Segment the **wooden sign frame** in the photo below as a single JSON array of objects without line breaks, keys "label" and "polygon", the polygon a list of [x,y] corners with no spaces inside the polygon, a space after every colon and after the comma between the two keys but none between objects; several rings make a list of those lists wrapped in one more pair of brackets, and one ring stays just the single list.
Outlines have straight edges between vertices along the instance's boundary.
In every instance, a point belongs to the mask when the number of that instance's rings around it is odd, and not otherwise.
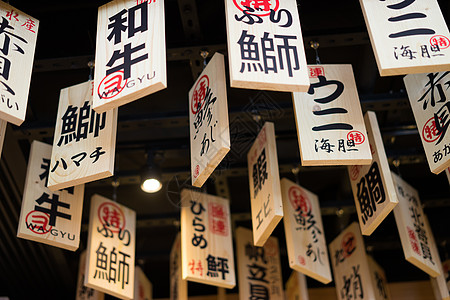
[{"label": "wooden sign frame", "polygon": [[270,122],[266,122],[260,131],[254,143],[247,154],[249,183],[250,185],[251,209],[254,245],[262,247],[283,216],[283,208],[279,172],[274,124]]},{"label": "wooden sign frame", "polygon": [[196,81],[189,92],[189,108],[190,140],[192,185],[196,187],[201,187],[230,150],[230,140],[225,70],[224,56],[216,52]]},{"label": "wooden sign frame", "polygon": [[[396,191],[392,178],[391,173],[382,138],[375,113],[371,111],[367,111],[364,118],[373,159],[372,165],[366,166],[349,166],[348,171],[356,208],[361,229],[363,235],[371,235],[374,231],[394,208],[398,203]],[[372,189],[368,186],[371,185]]]},{"label": "wooden sign frame", "polygon": [[80,255],[79,264],[77,284],[76,295],[76,300],[104,300],[104,293],[98,291],[94,289],[85,287],[84,284],[85,273],[86,263],[86,250],[84,250]]}]

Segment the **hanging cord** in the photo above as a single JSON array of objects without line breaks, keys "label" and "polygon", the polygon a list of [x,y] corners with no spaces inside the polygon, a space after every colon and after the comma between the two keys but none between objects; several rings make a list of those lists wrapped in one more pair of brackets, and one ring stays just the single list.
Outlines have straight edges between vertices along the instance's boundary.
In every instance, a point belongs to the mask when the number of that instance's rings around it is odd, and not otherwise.
[{"label": "hanging cord", "polygon": [[94,61],[90,60],[87,65],[88,65],[89,69],[90,69],[89,74],[89,81],[93,80],[93,70],[95,65]]},{"label": "hanging cord", "polygon": [[321,64],[320,58],[318,53],[318,49],[320,45],[317,41],[310,41],[310,46],[315,50],[316,58],[316,64]]},{"label": "hanging cord", "polygon": [[207,65],[207,60],[206,60],[209,54],[209,52],[205,50],[202,50],[200,53],[200,54],[203,59],[203,69],[205,69]]},{"label": "hanging cord", "polygon": [[111,183],[111,184],[113,188],[112,200],[115,202],[117,202],[117,188],[119,187],[120,183],[119,179],[116,177],[114,177]]},{"label": "hanging cord", "polygon": [[294,175],[295,177],[295,181],[297,185],[301,184],[299,182],[299,178],[300,166],[296,166],[292,168],[291,171]]},{"label": "hanging cord", "polygon": [[399,166],[400,166],[400,159],[397,158],[393,160],[393,164],[396,169],[397,173],[398,176],[401,177],[402,177],[401,174]]}]

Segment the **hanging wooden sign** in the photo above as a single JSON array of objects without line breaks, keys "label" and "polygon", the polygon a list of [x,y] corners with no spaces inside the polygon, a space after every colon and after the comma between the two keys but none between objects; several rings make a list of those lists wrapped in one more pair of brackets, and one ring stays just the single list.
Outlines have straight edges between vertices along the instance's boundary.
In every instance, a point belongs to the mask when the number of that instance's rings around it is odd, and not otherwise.
[{"label": "hanging wooden sign", "polygon": [[396,192],[392,179],[389,166],[376,116],[374,112],[369,111],[365,114],[364,118],[373,159],[371,165],[365,166],[356,165],[348,167],[348,171],[362,234],[369,235],[376,229],[398,203]]},{"label": "hanging wooden sign", "polygon": [[170,255],[170,300],[188,300],[187,281],[182,279],[182,275],[181,264],[182,266],[181,257],[181,235],[179,232],[173,244]]},{"label": "hanging wooden sign", "polygon": [[436,258],[433,254],[435,245],[431,244],[430,230],[424,220],[424,214],[417,190],[411,186],[396,174],[392,172],[392,176],[397,192],[399,203],[394,210],[394,214],[401,241],[405,259],[431,276],[435,277],[439,275],[440,271],[436,263]]},{"label": "hanging wooden sign", "polygon": [[437,0],[405,1],[395,3],[391,2],[367,0],[360,0],[361,5],[379,70],[381,76],[387,76],[429,72],[434,71],[445,71],[450,69],[450,34],[438,4]]},{"label": "hanging wooden sign", "polygon": [[138,266],[136,266],[135,269],[135,285],[134,296],[134,300],[152,300],[152,285],[148,278],[146,276],[142,269]]},{"label": "hanging wooden sign", "polygon": [[288,280],[286,284],[286,299],[291,300],[289,299],[302,300],[309,300],[309,297],[307,288],[307,284],[305,275],[299,272],[294,270]]},{"label": "hanging wooden sign", "polygon": [[283,216],[283,211],[277,152],[276,145],[274,124],[270,122],[266,122],[254,142],[247,155],[250,189],[252,222],[253,230],[253,240],[255,246],[263,246],[265,242],[271,234]]},{"label": "hanging wooden sign", "polygon": [[388,284],[386,276],[384,270],[370,255],[367,256],[369,265],[369,269],[371,273],[372,284],[375,288],[375,296],[376,296],[375,300],[387,300],[391,299],[391,295]]},{"label": "hanging wooden sign", "polygon": [[189,92],[189,112],[190,134],[191,164],[191,170],[192,186],[201,187],[226,155],[230,149],[230,140],[226,86],[225,68],[223,54],[216,53],[201,74]]},{"label": "hanging wooden sign", "polygon": [[4,2],[0,2],[0,14],[2,17],[2,28],[3,38],[1,64],[1,76],[0,81],[2,88],[0,95],[2,101],[0,101],[0,119],[4,120],[18,126],[22,124],[25,119],[27,107],[29,90],[39,24],[38,20],[24,13]]},{"label": "hanging wooden sign", "polygon": [[239,300],[257,299],[284,300],[283,282],[281,272],[280,255],[278,243],[278,239],[274,237],[270,237],[263,247],[253,246],[252,235],[251,230],[240,227],[235,230],[236,240],[237,256],[239,280]]},{"label": "hanging wooden sign", "polygon": [[267,90],[299,92],[307,92],[309,85],[306,66],[306,60],[300,23],[296,0],[278,1],[247,1],[225,0],[228,41],[228,51],[231,87]]},{"label": "hanging wooden sign", "polygon": [[316,195],[285,178],[282,178],[281,182],[284,216],[284,224],[289,262],[291,268],[311,277],[325,284],[332,281],[327,249],[318,198]]},{"label": "hanging wooden sign", "polygon": [[445,260],[447,261],[442,262],[442,268],[444,280],[445,280],[448,291],[450,292],[450,260]]},{"label": "hanging wooden sign", "polygon": [[51,145],[46,144],[38,141],[33,141],[30,152],[20,215],[19,219],[17,236],[26,239],[74,251],[79,248],[82,209],[84,192],[84,185],[73,187],[57,192],[52,192],[46,187],[50,168]]},{"label": "hanging wooden sign", "polygon": [[311,84],[308,93],[293,93],[293,99],[298,137],[299,142],[302,166],[333,165],[366,165],[371,163],[372,158],[356,85],[351,65],[312,65],[307,67]]},{"label": "hanging wooden sign", "polygon": [[0,158],[1,156],[2,150],[5,137],[7,125],[7,122],[3,120],[0,119]]},{"label": "hanging wooden sign", "polygon": [[181,201],[185,204],[181,209],[181,234],[182,260],[182,269],[183,279],[226,288],[233,288],[236,284],[234,266],[233,245],[231,235],[231,225],[229,201],[226,199],[189,190],[183,189],[181,193]]},{"label": "hanging wooden sign", "polygon": [[91,288],[87,288],[84,284],[85,273],[86,263],[86,251],[83,251],[80,255],[80,260],[79,265],[78,276],[76,294],[76,300],[103,300],[104,298],[104,293],[102,293],[96,290]]},{"label": "hanging wooden sign", "polygon": [[166,66],[165,26],[164,13],[164,1],[114,0],[98,8],[98,16],[95,63],[93,110],[99,113],[115,108],[158,91],[167,87]]},{"label": "hanging wooden sign", "polygon": [[87,258],[85,284],[87,286],[122,299],[133,299],[134,295],[135,268],[136,218],[136,212],[118,203],[98,195],[94,195],[91,199],[87,253]]},{"label": "hanging wooden sign", "polygon": [[422,142],[431,172],[438,174],[450,166],[450,133],[446,132],[449,124],[450,112],[450,93],[447,88],[450,81],[450,71],[444,72],[436,72],[421,74],[411,74],[404,77],[404,81],[417,126]]},{"label": "hanging wooden sign", "polygon": [[100,114],[96,113],[92,108],[93,80],[84,83],[69,87],[61,90],[53,144],[48,187],[54,191],[71,186],[105,178],[113,175],[114,167],[115,149],[118,109],[114,109]]},{"label": "hanging wooden sign", "polygon": [[365,249],[363,238],[358,224],[355,222],[351,224],[329,244],[337,295],[339,300],[356,299],[365,300],[376,299],[375,288],[372,283],[371,274]]}]

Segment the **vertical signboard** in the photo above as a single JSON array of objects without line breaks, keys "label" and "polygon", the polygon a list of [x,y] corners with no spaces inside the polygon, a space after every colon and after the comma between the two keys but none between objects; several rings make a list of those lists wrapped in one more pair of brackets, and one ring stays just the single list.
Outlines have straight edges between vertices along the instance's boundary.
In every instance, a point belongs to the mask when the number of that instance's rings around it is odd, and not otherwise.
[{"label": "vertical signboard", "polygon": [[94,195],[91,199],[88,239],[85,285],[87,286],[122,299],[133,299],[134,295],[135,255],[135,249],[136,237],[135,233],[136,223],[136,212],[120,204],[98,195]]},{"label": "vertical signboard", "polygon": [[287,300],[309,300],[309,297],[307,288],[307,284],[305,275],[299,272],[294,270],[288,280],[286,284],[286,292],[285,290]]},{"label": "vertical signboard", "polygon": [[2,88],[0,94],[2,101],[0,101],[0,119],[4,120],[18,126],[22,124],[25,119],[26,114],[29,90],[35,50],[39,24],[38,20],[24,13],[4,2],[0,2],[0,14],[2,18],[1,31],[0,35],[3,42],[0,57],[1,67],[0,82]]},{"label": "vertical signboard", "polygon": [[270,122],[266,122],[259,133],[247,155],[250,189],[252,222],[253,230],[253,240],[255,246],[263,246],[265,242],[283,216],[283,211],[278,162],[276,145],[274,124]]},{"label": "vertical signboard", "polygon": [[225,0],[228,41],[228,51],[231,87],[296,92],[307,92],[309,85],[303,41],[296,0],[251,1]]},{"label": "vertical signboard", "polygon": [[187,281],[182,279],[182,275],[181,264],[182,266],[181,257],[181,235],[179,232],[173,244],[170,255],[170,300],[188,300]]},{"label": "vertical signboard", "polygon": [[308,93],[293,93],[293,99],[302,166],[326,165],[366,165],[371,163],[372,158],[356,85],[351,65],[316,65],[307,67],[311,84]]},{"label": "vertical signboard", "polygon": [[436,261],[436,257],[432,253],[437,253],[435,245],[431,243],[430,230],[424,219],[424,214],[417,190],[411,186],[396,174],[392,172],[392,176],[398,195],[399,203],[394,210],[394,214],[401,241],[405,259],[431,276],[435,277],[439,275],[440,271]]},{"label": "vertical signboard", "polygon": [[31,146],[27,172],[17,234],[18,237],[74,251],[79,248],[82,209],[84,192],[84,185],[73,187],[60,191],[52,192],[47,188],[47,184],[50,167],[51,145],[46,144],[38,141],[33,141]]},{"label": "vertical signboard", "polygon": [[80,255],[80,260],[79,265],[78,276],[76,294],[76,300],[103,300],[104,298],[104,294],[98,291],[91,288],[87,288],[84,284],[85,273],[86,259],[86,251],[83,251]]},{"label": "vertical signboard", "polygon": [[375,287],[375,296],[376,296],[375,300],[387,300],[391,299],[391,296],[388,284],[385,273],[383,269],[371,256],[367,256],[368,258],[369,268],[371,272],[372,278],[371,276],[373,286]]},{"label": "vertical signboard", "polygon": [[181,210],[181,234],[182,260],[182,269],[183,279],[226,288],[232,288],[236,285],[234,266],[233,246],[231,235],[231,225],[229,201],[226,199],[185,189],[181,193],[181,200],[184,205]]},{"label": "vertical signboard", "polygon": [[236,229],[236,241],[239,281],[239,300],[257,299],[284,300],[283,282],[282,280],[279,248],[278,243],[278,239],[274,237],[269,238],[263,247],[253,246],[252,235],[251,230],[240,227]]},{"label": "vertical signboard", "polygon": [[142,269],[138,266],[136,266],[135,269],[135,285],[134,296],[134,300],[152,300],[152,285],[148,278],[146,276]]},{"label": "vertical signboard", "polygon": [[375,113],[369,110],[365,115],[364,118],[373,159],[372,164],[365,166],[357,165],[349,166],[348,171],[362,234],[367,235],[371,235],[372,233],[387,216],[398,203],[396,192],[393,182],[381,134]]},{"label": "vertical signboard", "polygon": [[7,125],[7,122],[3,120],[0,119],[0,157],[1,157],[3,145],[5,137]]},{"label": "vertical signboard", "polygon": [[431,172],[438,174],[450,166],[450,133],[446,132],[450,122],[450,93],[447,88],[450,82],[450,70],[443,72],[436,72],[421,74],[411,74],[404,77],[404,81],[417,126]]},{"label": "vertical signboard", "polygon": [[163,89],[167,87],[164,6],[164,1],[114,0],[98,8],[98,15],[95,64],[93,109],[99,113],[112,109]]},{"label": "vertical signboard", "polygon": [[191,162],[192,186],[201,187],[215,169],[220,163],[230,149],[230,140],[226,86],[224,58],[222,54],[216,53],[201,74],[189,92],[189,111]]},{"label": "vertical signboard", "polygon": [[289,262],[289,266],[293,269],[303,273],[325,284],[332,281],[327,249],[318,198],[316,195],[285,178],[282,178],[281,182],[284,216],[284,224]]},{"label": "vertical signboard", "polygon": [[372,282],[370,270],[365,250],[364,242],[358,224],[355,222],[350,225],[329,244],[337,295],[339,300],[356,299],[362,300],[377,299],[374,287]]},{"label": "vertical signboard", "polygon": [[438,4],[437,0],[410,0],[397,2],[387,1],[360,0],[361,5],[379,70],[381,76],[386,76],[419,73],[434,71],[445,71],[450,69],[450,34]]},{"label": "vertical signboard", "polygon": [[84,83],[69,87],[61,90],[53,144],[48,187],[52,190],[57,190],[71,186],[105,178],[113,175],[114,165],[118,108],[99,114],[92,109],[93,81],[89,81]]}]

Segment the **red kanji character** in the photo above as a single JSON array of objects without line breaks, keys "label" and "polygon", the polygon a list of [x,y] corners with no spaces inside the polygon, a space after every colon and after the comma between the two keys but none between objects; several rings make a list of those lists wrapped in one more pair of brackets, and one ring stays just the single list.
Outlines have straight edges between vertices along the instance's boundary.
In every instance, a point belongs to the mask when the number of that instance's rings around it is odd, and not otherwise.
[{"label": "red kanji character", "polygon": [[6,17],[7,19],[8,17],[11,22],[13,17],[16,21],[18,21],[20,20],[16,17],[18,17],[18,13],[13,11],[13,10],[10,11],[6,13]]},{"label": "red kanji character", "polygon": [[193,258],[191,262],[189,262],[188,266],[192,274],[195,274],[195,262]]},{"label": "red kanji character", "polygon": [[245,1],[241,1],[241,5],[245,6],[243,7],[247,7],[254,8],[255,10],[264,11],[270,11],[270,7],[271,5],[270,0],[243,0]]},{"label": "red kanji character", "polygon": [[213,204],[212,202],[211,207],[211,212],[213,217],[218,218],[224,219],[225,215],[224,208],[222,205],[218,204]]},{"label": "red kanji character", "polygon": [[225,223],[223,220],[213,220],[213,231],[214,233],[223,235],[227,235],[227,233]]},{"label": "red kanji character", "polygon": [[199,260],[197,264],[197,268],[194,269],[200,273],[200,274],[198,275],[203,276],[203,269],[201,261]]},{"label": "red kanji character", "polygon": [[37,33],[32,29],[36,26],[35,21],[29,18],[28,18],[25,23],[20,26],[25,26],[26,29],[34,33]]}]

